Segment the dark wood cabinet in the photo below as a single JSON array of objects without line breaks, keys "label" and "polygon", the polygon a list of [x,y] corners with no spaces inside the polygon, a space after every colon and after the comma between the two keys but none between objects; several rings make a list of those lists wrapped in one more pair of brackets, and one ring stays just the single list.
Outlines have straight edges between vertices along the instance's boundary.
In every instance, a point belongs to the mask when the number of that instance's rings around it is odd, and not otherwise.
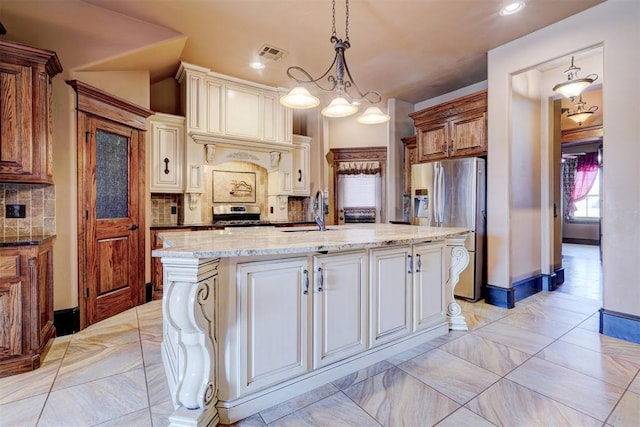
[{"label": "dark wood cabinet", "polygon": [[3,320],[0,324],[0,377],[33,370],[39,367],[55,336],[55,328],[53,324],[53,238],[49,238],[37,245],[15,246],[0,248],[0,307]]},{"label": "dark wood cabinet", "polygon": [[4,40],[0,41],[0,181],[5,182],[36,183],[53,184],[52,161],[52,96],[51,79],[63,70],[55,52],[35,48]]},{"label": "dark wood cabinet", "polygon": [[403,195],[411,195],[411,166],[417,162],[417,152],[416,135],[407,137],[401,139],[403,143],[404,149],[403,174]]},{"label": "dark wood cabinet", "polygon": [[415,112],[409,115],[414,121],[417,137],[417,162],[424,162],[438,160],[453,157],[481,156],[487,154],[487,91],[483,90],[454,100],[449,102]]}]

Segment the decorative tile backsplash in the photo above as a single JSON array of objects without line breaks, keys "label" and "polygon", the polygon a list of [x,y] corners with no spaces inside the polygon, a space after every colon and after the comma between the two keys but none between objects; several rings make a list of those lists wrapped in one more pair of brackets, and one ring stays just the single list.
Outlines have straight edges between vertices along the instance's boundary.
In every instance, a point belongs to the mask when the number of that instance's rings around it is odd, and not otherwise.
[{"label": "decorative tile backsplash", "polygon": [[178,215],[181,208],[182,194],[151,194],[151,206],[152,212],[151,219],[152,225],[178,225]]},{"label": "decorative tile backsplash", "polygon": [[[15,237],[28,239],[35,236],[56,234],[55,207],[55,187],[52,185],[28,184],[0,183],[0,204],[2,208],[2,214],[0,218],[0,232],[3,237]],[[25,218],[6,218],[5,206],[14,204],[25,205]]]}]

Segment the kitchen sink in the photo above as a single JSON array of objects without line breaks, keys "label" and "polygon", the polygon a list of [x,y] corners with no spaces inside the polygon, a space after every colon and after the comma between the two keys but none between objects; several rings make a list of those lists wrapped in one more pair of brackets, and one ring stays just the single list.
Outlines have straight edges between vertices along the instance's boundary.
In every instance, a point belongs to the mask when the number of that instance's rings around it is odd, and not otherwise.
[{"label": "kitchen sink", "polygon": [[[304,228],[306,229],[293,229],[281,230],[281,231],[289,233],[294,232],[322,232],[317,228],[312,229],[308,229]],[[326,229],[322,231],[331,231],[337,230],[339,229],[333,228],[326,228]]]}]

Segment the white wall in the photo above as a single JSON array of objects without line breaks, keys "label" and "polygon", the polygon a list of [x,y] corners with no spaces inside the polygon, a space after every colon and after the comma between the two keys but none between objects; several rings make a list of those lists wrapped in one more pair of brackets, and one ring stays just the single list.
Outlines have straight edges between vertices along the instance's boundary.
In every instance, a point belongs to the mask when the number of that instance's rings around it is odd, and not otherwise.
[{"label": "white wall", "polygon": [[[538,95],[539,73],[529,72],[513,76],[511,100],[511,119],[513,124],[510,137],[511,141],[510,194],[511,247],[516,249],[510,252],[511,276],[513,282],[535,276],[541,272],[541,203],[540,194],[541,190],[540,179],[540,100]],[[487,212],[491,211],[490,204]],[[489,156],[490,163],[492,152]]]},{"label": "white wall", "polygon": [[[508,260],[512,251],[518,250],[511,242],[510,193],[512,147],[510,139],[512,123],[510,115],[511,75],[535,67],[539,64],[597,45],[604,46],[603,66],[607,74],[607,83],[603,89],[603,120],[607,141],[604,152],[607,163],[604,173],[603,248],[604,291],[603,306],[609,310],[640,316],[640,285],[637,280],[636,266],[640,257],[640,228],[636,226],[640,220],[640,169],[636,166],[640,153],[640,86],[637,80],[637,71],[640,67],[640,24],[640,2],[633,0],[610,0],[586,11],[490,51],[488,58],[488,86],[489,90],[488,135],[490,143],[490,164],[488,172],[488,284],[508,288],[513,284]],[[542,187],[548,187],[548,177],[543,175]],[[548,217],[551,212],[542,212],[543,217]]]}]

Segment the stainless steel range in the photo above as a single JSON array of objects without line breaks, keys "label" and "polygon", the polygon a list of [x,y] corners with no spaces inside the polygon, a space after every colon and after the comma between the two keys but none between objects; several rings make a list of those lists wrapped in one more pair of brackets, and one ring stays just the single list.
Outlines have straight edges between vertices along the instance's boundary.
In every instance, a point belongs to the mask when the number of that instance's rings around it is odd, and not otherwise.
[{"label": "stainless steel range", "polygon": [[261,212],[260,206],[254,205],[234,205],[226,204],[224,205],[217,205],[212,208],[212,224],[218,226],[231,227],[254,226],[259,226],[272,225],[269,221],[260,220]]}]

